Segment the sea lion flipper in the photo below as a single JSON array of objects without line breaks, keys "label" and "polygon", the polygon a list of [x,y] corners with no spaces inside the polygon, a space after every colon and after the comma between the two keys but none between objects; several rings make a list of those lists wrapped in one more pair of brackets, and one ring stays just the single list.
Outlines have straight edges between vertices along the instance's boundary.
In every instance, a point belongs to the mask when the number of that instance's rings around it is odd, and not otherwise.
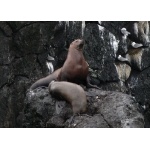
[{"label": "sea lion flipper", "polygon": [[94,85],[93,86],[90,82],[90,78],[91,77],[87,76],[86,81],[87,88],[95,88],[101,90],[98,86]]}]

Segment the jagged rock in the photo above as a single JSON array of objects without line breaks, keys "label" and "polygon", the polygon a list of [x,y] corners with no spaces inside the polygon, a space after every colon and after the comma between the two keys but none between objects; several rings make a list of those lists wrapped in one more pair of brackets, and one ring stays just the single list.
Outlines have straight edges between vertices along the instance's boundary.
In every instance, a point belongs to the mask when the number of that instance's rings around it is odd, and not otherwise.
[{"label": "jagged rock", "polygon": [[[12,30],[9,25],[9,20],[8,22],[2,21],[1,20],[0,27],[0,35],[3,35],[5,37],[11,37],[12,35]],[[2,44],[1,46],[3,46]]]},{"label": "jagged rock", "polygon": [[11,106],[10,108],[11,104],[11,99],[10,95],[11,95],[10,89],[6,86],[4,86],[4,87],[0,89],[0,96],[1,94],[0,103],[0,127],[11,127],[11,126],[14,122],[12,121],[15,121],[11,118],[12,119],[11,121],[11,125],[9,122],[9,115],[11,115],[12,117]]},{"label": "jagged rock", "polygon": [[129,49],[128,54],[127,52],[126,58],[128,58],[128,59],[131,64],[132,68],[137,70],[141,71],[145,69],[150,66],[150,59],[149,61],[150,55],[150,49],[148,48],[140,48],[136,49]]},{"label": "jagged rock", "polygon": [[87,114],[82,114],[79,116],[75,116],[73,121],[69,126],[68,122],[70,118],[73,114],[71,107],[71,105],[67,103],[51,97],[47,88],[45,89],[40,89],[40,88],[36,90],[35,89],[34,94],[28,93],[26,98],[24,110],[24,116],[23,127],[73,127],[86,128],[90,127],[97,128],[106,128],[111,127],[115,128],[126,127],[144,127],[144,120],[143,115],[139,113],[137,105],[132,97],[128,95],[118,92],[112,92],[102,91],[94,89],[90,89],[85,93],[87,93],[88,105],[88,109]]},{"label": "jagged rock", "polygon": [[[75,128],[109,128],[109,126],[102,116],[101,114],[96,114],[92,116],[80,115],[82,116],[75,116],[74,121],[71,125],[70,127]],[[68,127],[67,125],[66,127]]]},{"label": "jagged rock", "polygon": [[[31,93],[27,93],[27,96],[25,102],[24,110],[24,114],[23,127],[61,127],[65,126],[60,124],[63,124],[59,122],[64,122],[64,119],[67,118],[71,117],[72,113],[72,112],[71,108],[69,108],[68,104],[59,101],[59,105],[55,98],[52,98],[50,94],[49,93],[48,88],[44,89],[37,88],[34,92],[35,93],[31,95]],[[59,119],[56,122],[56,118],[61,118]],[[67,110],[63,107],[67,107],[68,106]]]},{"label": "jagged rock", "polygon": [[0,87],[2,87],[7,84],[10,77],[10,72],[8,71],[10,71],[8,66],[4,66],[0,67]]},{"label": "jagged rock", "polygon": [[[94,105],[94,102],[93,103],[94,106],[96,104],[97,109],[96,113],[98,113],[102,114],[103,117],[110,127],[125,127],[125,124],[123,123],[127,123],[127,120],[130,120],[130,123],[128,127],[144,127],[144,119],[140,112],[139,114],[138,107],[138,106],[135,101],[135,100],[132,96],[118,92],[102,91],[99,92],[97,89],[97,91],[92,89],[93,90],[89,90],[89,95],[93,95],[93,92],[97,97],[97,101]],[[135,123],[136,121],[136,125]]]},{"label": "jagged rock", "polygon": [[130,90],[132,94],[136,98],[137,102],[141,105],[141,108],[143,112],[146,116],[147,120],[146,122],[147,124],[150,120],[149,113],[150,115],[150,108],[149,110],[150,106],[150,68],[148,68],[144,70],[141,72],[136,71],[138,72],[132,72],[131,76],[128,81],[128,87],[130,87]]},{"label": "jagged rock", "polygon": [[149,25],[148,21],[132,21],[127,25],[127,29],[131,34],[129,35],[129,39],[134,42],[141,44],[143,44],[145,46],[150,45],[146,42],[149,42],[149,36],[148,38],[149,34]]},{"label": "jagged rock", "polygon": [[114,64],[115,60],[114,53],[113,49],[111,48],[110,39],[110,35],[108,31],[104,28],[96,24],[87,24],[85,28],[84,35],[85,42],[84,51],[85,57],[91,69],[92,69],[97,72],[96,73],[97,79],[98,79],[103,82],[110,81],[117,81],[119,80],[115,65]]},{"label": "jagged rock", "polygon": [[120,63],[115,63],[116,69],[117,67],[117,72],[120,80],[123,82],[124,82],[129,78],[131,71],[131,67],[128,65],[122,62],[118,62]]}]

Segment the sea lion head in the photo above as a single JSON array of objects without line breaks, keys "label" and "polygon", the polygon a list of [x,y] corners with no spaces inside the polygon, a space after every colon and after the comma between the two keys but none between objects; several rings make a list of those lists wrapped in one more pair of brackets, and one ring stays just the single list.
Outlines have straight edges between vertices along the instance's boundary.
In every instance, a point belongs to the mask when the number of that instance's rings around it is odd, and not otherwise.
[{"label": "sea lion head", "polygon": [[70,44],[70,48],[74,48],[78,50],[82,50],[84,45],[84,40],[82,39],[77,39],[75,40]]}]

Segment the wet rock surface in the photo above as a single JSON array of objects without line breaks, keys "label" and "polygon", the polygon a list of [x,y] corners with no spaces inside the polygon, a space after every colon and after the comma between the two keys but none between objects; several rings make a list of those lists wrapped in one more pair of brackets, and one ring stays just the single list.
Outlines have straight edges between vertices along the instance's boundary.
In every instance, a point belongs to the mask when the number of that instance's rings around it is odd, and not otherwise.
[{"label": "wet rock surface", "polygon": [[[149,47],[136,49],[130,47],[131,42],[128,38],[125,42],[122,40],[122,36],[120,32],[121,28],[125,27],[127,28],[131,22],[107,21],[98,22],[62,21],[48,21],[44,22],[22,21],[18,22],[4,21],[0,23],[0,53],[1,57],[0,62],[0,127],[68,127],[65,122],[72,116],[72,110],[70,105],[63,100],[59,101],[55,99],[53,104],[51,97],[46,89],[35,92],[45,96],[45,104],[40,104],[41,108],[37,111],[38,103],[42,103],[43,99],[39,100],[35,99],[30,100],[32,103],[28,109],[26,101],[29,97],[26,97],[29,87],[38,79],[48,75],[49,73],[46,64],[46,59],[48,54],[55,58],[54,69],[56,69],[62,66],[66,58],[69,45],[74,39],[81,38],[85,39],[84,54],[90,68],[90,73],[91,83],[97,85],[106,92],[110,91],[111,98],[112,102],[116,96],[116,92],[123,92],[119,96],[120,98],[124,94],[128,94],[126,98],[128,102],[131,101],[130,95],[135,97],[135,103],[138,103],[140,111],[135,111],[136,107],[134,104],[131,108],[132,112],[128,114],[126,113],[131,111],[128,110],[123,98],[122,97],[121,106],[110,103],[109,99],[105,105],[103,103],[97,102],[98,106],[94,109],[94,106],[88,107],[89,109],[87,113],[90,116],[75,116],[74,122],[76,125],[75,127],[127,127],[127,126],[134,127],[143,127],[143,122],[140,116],[140,114],[144,115],[144,127],[150,127],[150,116],[149,118],[150,108],[149,97],[150,93],[149,82],[150,82],[149,73],[150,60],[149,58],[150,54]],[[122,55],[128,59],[130,63],[122,62],[115,59],[116,55]],[[61,106],[65,104],[66,113],[58,114],[60,110],[59,107],[59,102]],[[119,40],[118,50],[116,50],[112,40]],[[41,114],[37,117],[33,118],[29,115],[37,113]],[[111,110],[110,108],[115,109],[112,107],[117,107],[120,111]],[[57,105],[57,113],[55,109],[55,102]],[[35,107],[33,112],[31,113],[32,107]],[[25,121],[28,115],[30,119]],[[126,48],[129,49],[125,55]],[[117,116],[110,116],[111,113]],[[100,111],[95,113],[95,109]],[[49,96],[45,95],[46,91]],[[44,108],[46,104],[48,108]],[[128,112],[124,112],[126,108]],[[95,93],[98,91],[92,91]],[[88,99],[88,105],[90,102]],[[71,127],[74,127],[72,123]]]}]

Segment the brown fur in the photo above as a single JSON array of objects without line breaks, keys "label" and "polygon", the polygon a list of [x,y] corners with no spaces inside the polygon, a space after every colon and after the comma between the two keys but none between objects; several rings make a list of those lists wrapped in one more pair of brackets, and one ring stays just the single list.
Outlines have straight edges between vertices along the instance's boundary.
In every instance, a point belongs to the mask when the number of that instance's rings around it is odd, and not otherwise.
[{"label": "brown fur", "polygon": [[61,81],[68,81],[76,83],[80,82],[78,81],[85,82],[88,74],[88,65],[83,55],[83,44],[84,44],[83,40],[78,39],[74,41],[70,44],[70,46],[68,52],[67,58],[64,64],[58,77],[58,80]]},{"label": "brown fur", "polygon": [[87,101],[85,92],[82,87],[76,84],[68,82],[63,81],[59,82],[55,81],[57,82],[54,81],[49,84],[49,89],[50,93],[54,96],[58,96],[62,97],[62,98],[70,103],[72,107],[74,115],[75,114],[80,113],[84,113],[86,111],[87,107]]},{"label": "brown fur", "polygon": [[149,36],[148,38],[149,30],[149,25],[148,21],[133,21],[131,22],[130,22],[127,28],[127,32],[128,30],[131,34],[128,35],[128,36],[130,40],[135,42],[138,43],[142,43],[145,47],[149,41]]},{"label": "brown fur", "polygon": [[76,39],[78,40],[74,40],[70,45],[66,61],[65,62],[58,77],[58,81],[67,81],[79,84],[81,83],[86,85],[86,86],[90,88],[94,88],[101,89],[95,85],[90,84],[89,75],[88,77],[89,71],[89,66],[85,59],[83,55],[83,51],[84,41],[80,39]]},{"label": "brown fur", "polygon": [[51,74],[46,77],[42,78],[38,80],[33,84],[32,85],[30,88],[32,90],[33,90],[41,86],[45,86],[48,87],[49,83],[53,80],[57,80],[58,76],[59,72],[60,74],[61,68],[58,69]]}]

